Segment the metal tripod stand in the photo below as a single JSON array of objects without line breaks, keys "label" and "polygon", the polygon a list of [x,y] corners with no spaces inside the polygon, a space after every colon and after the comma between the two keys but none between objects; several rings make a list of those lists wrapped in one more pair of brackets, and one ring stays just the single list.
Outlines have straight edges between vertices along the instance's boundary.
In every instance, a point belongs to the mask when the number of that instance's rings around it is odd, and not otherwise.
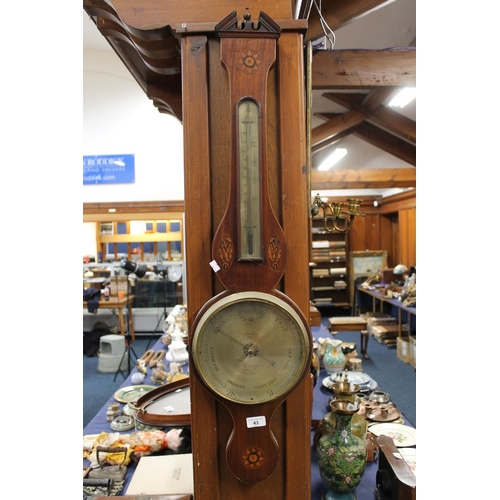
[{"label": "metal tripod stand", "polygon": [[[119,373],[121,373],[125,379],[130,375],[131,371],[131,354],[135,355],[134,366],[137,361],[138,357],[131,344],[132,340],[130,332],[130,308],[131,306],[129,301],[130,293],[130,283],[129,278],[130,272],[126,272],[127,280],[127,325],[125,337],[125,349],[121,359],[114,377],[113,381],[115,381]],[[125,358],[127,355],[127,370],[126,375],[121,368],[123,362]]]},{"label": "metal tripod stand", "polygon": [[[166,300],[165,283],[167,271],[164,266],[158,265],[156,268],[156,273],[161,277],[162,283],[162,291],[163,307],[163,311],[151,335],[145,350],[147,351],[150,345],[150,344],[154,337],[155,333],[158,333],[158,328],[161,324],[162,320],[165,321],[167,317],[166,304]],[[162,331],[163,334],[163,328]]]}]

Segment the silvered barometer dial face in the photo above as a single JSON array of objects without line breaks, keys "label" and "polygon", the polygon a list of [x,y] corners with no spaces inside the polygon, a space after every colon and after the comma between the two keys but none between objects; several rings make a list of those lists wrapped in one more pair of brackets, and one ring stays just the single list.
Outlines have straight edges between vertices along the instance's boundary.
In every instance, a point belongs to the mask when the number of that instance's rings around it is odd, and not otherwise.
[{"label": "silvered barometer dial face", "polygon": [[241,404],[257,404],[267,402],[289,394],[300,382],[308,365],[310,346],[307,326],[294,309],[286,302],[273,295],[259,292],[240,292],[228,296],[213,304],[203,315],[196,327],[193,338],[192,349],[193,360],[200,377],[211,390],[224,399]]}]

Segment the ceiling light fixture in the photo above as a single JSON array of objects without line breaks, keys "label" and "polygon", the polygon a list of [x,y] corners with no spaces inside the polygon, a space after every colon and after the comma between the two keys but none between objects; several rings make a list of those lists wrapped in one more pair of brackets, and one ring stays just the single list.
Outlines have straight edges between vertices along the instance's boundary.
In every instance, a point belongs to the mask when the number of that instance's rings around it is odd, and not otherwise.
[{"label": "ceiling light fixture", "polygon": [[318,170],[319,171],[325,171],[331,168],[347,154],[347,150],[344,148],[337,148],[332,155],[331,155],[323,162],[319,165]]},{"label": "ceiling light fixture", "polygon": [[389,102],[388,107],[398,107],[403,108],[410,102],[416,98],[416,87],[405,87],[399,92],[395,95],[393,99]]}]

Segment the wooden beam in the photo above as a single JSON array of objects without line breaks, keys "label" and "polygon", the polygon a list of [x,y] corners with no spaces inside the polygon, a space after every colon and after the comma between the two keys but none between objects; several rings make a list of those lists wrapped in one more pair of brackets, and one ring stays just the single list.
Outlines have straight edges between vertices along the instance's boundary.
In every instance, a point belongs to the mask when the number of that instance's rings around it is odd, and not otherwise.
[{"label": "wooden beam", "polygon": [[370,114],[369,119],[370,123],[377,125],[389,131],[415,145],[416,143],[416,122],[388,108],[381,106],[372,113]]},{"label": "wooden beam", "polygon": [[129,202],[109,202],[87,203],[83,203],[83,215],[96,214],[107,214],[110,219],[114,219],[117,214],[127,214],[128,219],[131,214],[141,214],[140,219],[143,219],[142,214],[149,213],[153,213],[157,214],[155,218],[161,219],[164,213],[163,217],[171,218],[170,214],[175,212],[184,213],[184,200],[173,201],[151,201]]},{"label": "wooden beam", "polygon": [[413,145],[375,126],[365,122],[359,125],[353,129],[353,133],[358,137],[379,148],[416,167],[416,147]]},{"label": "wooden beam", "polygon": [[149,0],[98,0],[83,0],[84,8],[88,13],[90,9],[102,8],[100,9],[111,10],[110,3],[129,32],[152,32],[160,27],[168,25],[173,26],[184,23],[207,23],[218,22],[223,19],[234,10],[237,10],[237,14],[242,17],[245,12],[245,6],[250,8],[253,20],[258,19],[259,10],[263,10],[274,20],[293,19],[292,2],[286,1],[264,2],[247,2],[231,0],[221,0],[208,2],[197,0],[171,0],[167,1]]},{"label": "wooden beam", "polygon": [[312,89],[331,89],[392,87],[407,85],[416,85],[416,50],[412,48],[398,50],[389,49],[385,50],[345,50],[319,51],[313,54],[312,71]]},{"label": "wooden beam", "polygon": [[325,148],[326,148],[339,141],[343,138],[346,137],[351,134],[352,130],[353,129],[348,129],[347,131],[341,132],[330,138],[322,142],[320,142],[311,147],[311,154],[313,154],[318,152]]},{"label": "wooden beam", "polygon": [[372,112],[361,103],[360,94],[353,94],[329,92],[322,95],[326,98],[346,108],[355,110],[364,114],[370,122],[385,129],[406,140],[414,144],[416,143],[416,122],[408,118],[403,115],[383,106],[380,106]]},{"label": "wooden beam", "polygon": [[311,147],[313,147],[317,144],[327,140],[333,139],[336,135],[364,122],[368,115],[355,110],[352,110],[337,116],[331,120],[312,129],[311,136]]},{"label": "wooden beam", "polygon": [[382,103],[386,99],[397,90],[392,87],[382,87],[370,91],[365,97],[362,103],[363,108],[369,111],[375,111]]},{"label": "wooden beam", "polygon": [[339,113],[321,112],[316,112],[312,115],[319,118],[326,122],[335,118],[344,113]]},{"label": "wooden beam", "polygon": [[416,187],[416,169],[410,168],[396,168],[392,169],[366,169],[338,170],[334,169],[326,171],[311,170],[311,191],[331,189],[359,189],[392,188],[399,188]]},{"label": "wooden beam", "polygon": [[[391,3],[396,0],[360,0],[338,1],[325,1],[321,2],[321,11],[322,16],[332,31],[338,30],[339,28],[352,22],[382,7]],[[309,19],[309,25],[306,37],[306,41],[313,40],[324,35],[324,32],[320,20],[316,6],[313,6],[310,12]]]}]

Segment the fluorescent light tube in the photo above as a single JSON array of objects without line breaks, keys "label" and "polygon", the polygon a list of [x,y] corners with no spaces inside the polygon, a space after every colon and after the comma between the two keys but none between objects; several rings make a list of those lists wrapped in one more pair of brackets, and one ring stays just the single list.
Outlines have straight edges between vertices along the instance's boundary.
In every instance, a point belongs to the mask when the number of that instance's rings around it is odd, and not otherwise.
[{"label": "fluorescent light tube", "polygon": [[416,97],[416,87],[406,87],[396,94],[394,98],[389,102],[388,107],[398,107],[403,108]]},{"label": "fluorescent light tube", "polygon": [[332,155],[331,155],[318,167],[318,171],[325,171],[331,168],[347,154],[347,150],[344,148],[337,148]]}]

